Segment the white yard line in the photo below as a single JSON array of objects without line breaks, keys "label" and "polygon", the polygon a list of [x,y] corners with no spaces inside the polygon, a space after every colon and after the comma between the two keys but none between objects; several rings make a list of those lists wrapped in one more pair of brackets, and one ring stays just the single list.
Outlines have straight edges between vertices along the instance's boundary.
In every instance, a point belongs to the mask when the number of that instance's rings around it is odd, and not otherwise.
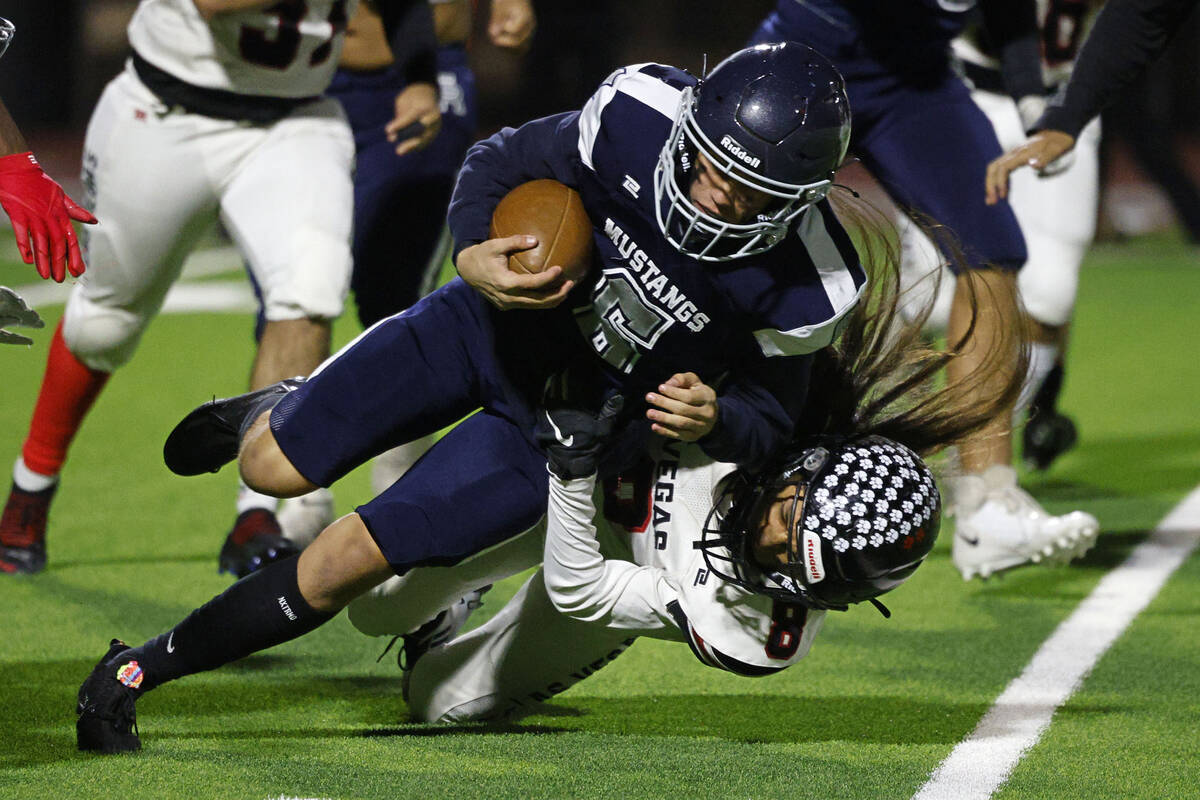
[{"label": "white yard line", "polygon": [[[169,290],[162,313],[184,313],[200,311],[254,311],[257,304],[247,278],[242,274],[235,280],[224,282],[209,281],[191,284],[191,280],[242,270],[241,257],[233,246],[221,246],[194,251],[184,263],[181,279]],[[74,282],[69,280],[61,285],[48,280],[12,287],[33,309],[47,306],[64,304]]]},{"label": "white yard line", "polygon": [[987,800],[1007,779],[1021,758],[1040,738],[1058,707],[1067,701],[1101,657],[1160,590],[1172,573],[1184,562],[1200,540],[1200,487],[1196,488],[1166,516],[1144,543],[1135,548],[1126,561],[1103,578],[1093,591],[1041,647],[1019,677],[1011,682],[970,736],[957,745],[914,796],[914,800]]}]

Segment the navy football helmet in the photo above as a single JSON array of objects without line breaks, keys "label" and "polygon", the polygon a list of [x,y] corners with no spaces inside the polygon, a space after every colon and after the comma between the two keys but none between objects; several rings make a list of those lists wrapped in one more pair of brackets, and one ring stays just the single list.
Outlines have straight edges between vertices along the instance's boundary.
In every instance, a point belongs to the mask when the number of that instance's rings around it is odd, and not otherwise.
[{"label": "navy football helmet", "polygon": [[[737,473],[728,481],[710,514],[696,548],[701,550],[711,572],[728,582],[781,601],[818,609],[846,610],[850,604],[869,600],[886,613],[875,598],[906,581],[931,551],[940,526],[941,498],[930,470],[918,455],[903,445],[878,435],[852,439],[822,437],[794,446],[777,461],[756,473]],[[791,510],[783,518],[792,521],[785,564],[767,566],[756,563],[752,552],[767,511],[783,488],[798,486]]]},{"label": "navy football helmet", "polygon": [[[823,55],[800,43],[785,42],[742,49],[725,60],[695,86],[684,90],[672,131],[659,157],[654,179],[657,220],[664,237],[678,250],[703,261],[722,261],[762,252],[781,242],[793,220],[828,193],[834,172],[845,156],[850,136],[850,109],[841,74]],[[774,198],[753,222],[731,223],[705,212],[689,199],[689,189],[697,155],[701,154],[726,177]]]}]

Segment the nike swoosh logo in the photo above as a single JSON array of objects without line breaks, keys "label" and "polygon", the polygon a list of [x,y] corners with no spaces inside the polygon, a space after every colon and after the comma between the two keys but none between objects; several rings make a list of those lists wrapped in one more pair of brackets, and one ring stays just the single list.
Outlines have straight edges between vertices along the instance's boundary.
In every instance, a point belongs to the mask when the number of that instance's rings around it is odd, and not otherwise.
[{"label": "nike swoosh logo", "polygon": [[556,440],[565,447],[572,447],[574,440],[574,435],[564,437],[561,431],[548,414],[547,419],[553,430]]},{"label": "nike swoosh logo", "polygon": [[166,648],[167,653],[169,654],[174,652],[173,641],[173,630],[169,636]]},{"label": "nike swoosh logo", "polygon": [[977,536],[972,538],[960,533],[958,537],[966,543],[972,546],[978,546],[980,542],[980,538]]}]

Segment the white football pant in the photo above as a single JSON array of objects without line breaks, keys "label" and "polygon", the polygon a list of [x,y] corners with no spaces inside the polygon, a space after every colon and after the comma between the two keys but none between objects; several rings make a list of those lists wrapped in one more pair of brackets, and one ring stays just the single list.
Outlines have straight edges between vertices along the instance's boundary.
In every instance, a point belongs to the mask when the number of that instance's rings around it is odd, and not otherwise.
[{"label": "white football pant", "polygon": [[108,84],[90,120],[85,141],[83,177],[92,210],[101,222],[86,232],[87,269],[72,293],[64,317],[64,337],[72,352],[92,369],[112,371],[130,359],[148,322],[155,316],[197,238],[219,217],[247,259],[270,321],[338,317],[348,290],[351,264],[353,138],[339,103],[328,98],[306,104],[279,122],[263,126],[206,117],[168,108],[127,69]]},{"label": "white football pant", "polygon": [[[1029,314],[1041,324],[1056,328],[1070,322],[1077,294],[1079,266],[1094,237],[1099,189],[1099,120],[1094,120],[1079,134],[1071,165],[1061,173],[1042,178],[1033,169],[1019,169],[1010,176],[1010,202],[1027,244],[1028,260],[1017,276],[1020,296]],[[925,308],[936,285],[938,295],[928,323],[935,328],[946,329],[955,285],[954,276],[944,266],[939,281],[931,274],[942,261],[932,243],[909,219],[901,220],[902,285],[905,289],[903,309],[906,318],[913,319]],[[971,96],[993,124],[1003,150],[1007,151],[1027,141],[1015,104],[1009,97],[975,90]]]},{"label": "white football pant", "polygon": [[[538,569],[503,608],[483,625],[425,653],[417,662],[410,677],[408,706],[414,720],[449,722],[514,719],[538,710],[538,706],[609,663],[627,649],[634,639],[629,633],[571,619],[554,608],[546,592],[542,571]],[[539,563],[542,557],[542,531],[539,527],[451,567],[420,568],[390,580],[349,604],[349,619],[361,631],[370,635],[409,633],[470,591],[512,575]]]}]

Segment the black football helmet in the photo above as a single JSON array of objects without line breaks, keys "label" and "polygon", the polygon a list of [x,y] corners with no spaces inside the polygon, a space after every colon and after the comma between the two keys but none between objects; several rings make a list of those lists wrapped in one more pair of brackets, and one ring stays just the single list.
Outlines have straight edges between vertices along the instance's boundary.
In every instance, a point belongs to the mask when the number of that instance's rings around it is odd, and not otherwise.
[{"label": "black football helmet", "polygon": [[[785,42],[744,48],[723,61],[694,87],[685,88],[670,136],[660,154],[654,177],[657,220],[663,234],[675,249],[703,261],[722,261],[763,252],[780,242],[794,219],[829,192],[834,172],[845,156],[850,136],[850,109],[841,74],[823,55],[800,43]],[[776,198],[754,221],[738,224],[709,215],[690,200],[689,189],[698,152],[704,155],[724,176]]]},{"label": "black football helmet", "polygon": [[[817,609],[846,610],[850,604],[869,600],[886,613],[875,598],[906,581],[931,551],[940,526],[941,499],[932,474],[920,457],[905,446],[877,435],[854,439],[819,438],[794,447],[773,464],[756,473],[736,472],[721,494],[695,547],[702,550],[709,569],[723,580],[782,601]],[[766,566],[756,563],[752,550],[767,510],[784,487],[799,485],[791,514],[784,517],[794,521],[788,544],[786,564]]]},{"label": "black football helmet", "polygon": [[2,57],[8,48],[15,34],[15,27],[13,23],[7,19],[0,17],[0,57]]}]

